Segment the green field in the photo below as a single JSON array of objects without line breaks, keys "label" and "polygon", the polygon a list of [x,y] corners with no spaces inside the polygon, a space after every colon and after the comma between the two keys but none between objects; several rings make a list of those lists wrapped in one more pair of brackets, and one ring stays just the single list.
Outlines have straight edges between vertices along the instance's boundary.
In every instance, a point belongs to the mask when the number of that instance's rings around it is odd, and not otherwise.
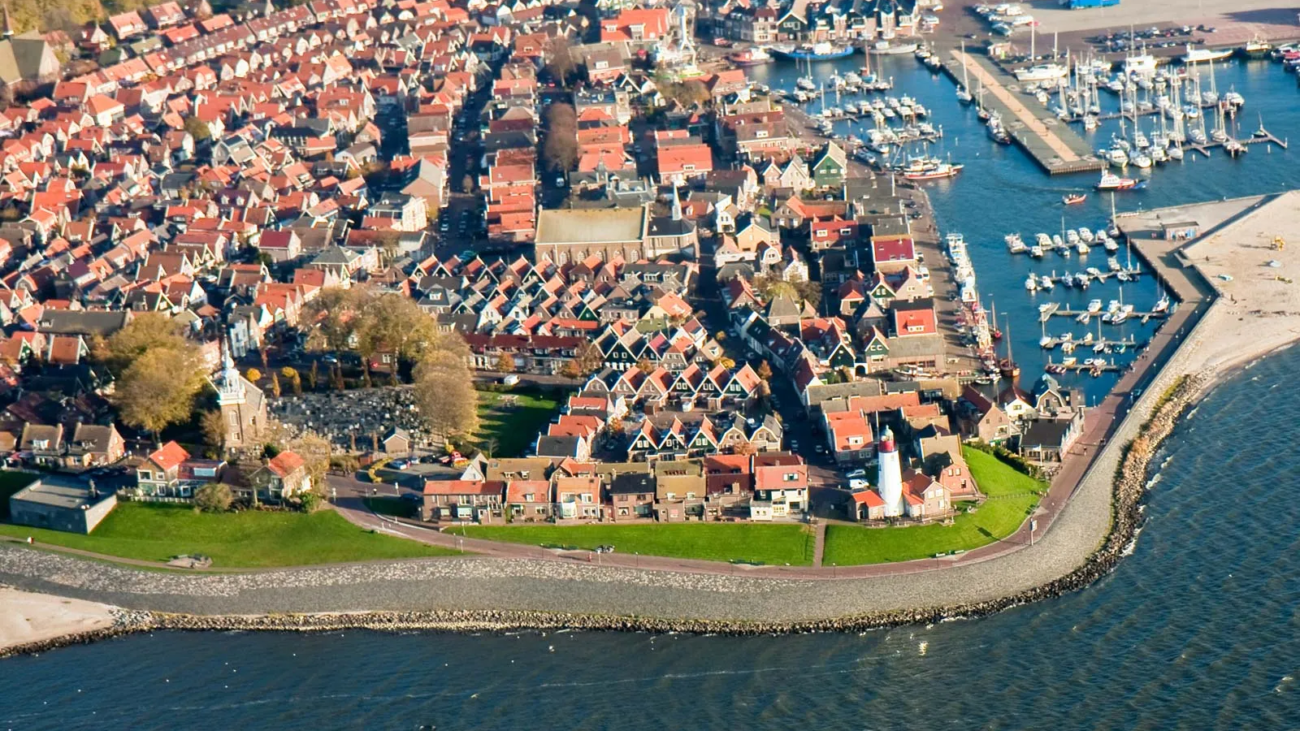
[{"label": "green field", "polygon": [[784,525],[693,523],[691,524],[544,526],[468,526],[463,530],[468,537],[537,545],[551,545],[590,549],[603,545],[614,545],[618,553],[723,561],[735,560],[780,565],[809,565],[813,555],[813,537],[802,525]]},{"label": "green field", "polygon": [[[480,425],[477,435],[477,443],[486,450],[494,440],[496,449],[488,451],[492,456],[506,458],[522,456],[529,446],[533,445],[539,433],[555,415],[560,405],[556,397],[529,391],[501,393],[481,390],[479,411]],[[516,402],[511,407],[505,404],[510,397]]]},{"label": "green field", "polygon": [[970,550],[1009,536],[1016,531],[1037,504],[1047,484],[1016,471],[992,455],[963,447],[963,455],[979,488],[989,499],[979,506],[977,511],[959,514],[950,526],[936,524],[887,528],[868,528],[849,525],[832,525],[827,527],[823,564],[852,565],[903,561],[928,557],[957,550]]},{"label": "green field", "polygon": [[309,514],[293,512],[247,512],[219,514],[196,513],[192,508],[182,506],[123,502],[89,536],[1,523],[0,534],[22,538],[33,536],[38,543],[54,544],[119,557],[163,562],[179,554],[202,554],[210,557],[215,568],[255,568],[448,555],[457,552],[364,530],[352,524],[331,509]]}]

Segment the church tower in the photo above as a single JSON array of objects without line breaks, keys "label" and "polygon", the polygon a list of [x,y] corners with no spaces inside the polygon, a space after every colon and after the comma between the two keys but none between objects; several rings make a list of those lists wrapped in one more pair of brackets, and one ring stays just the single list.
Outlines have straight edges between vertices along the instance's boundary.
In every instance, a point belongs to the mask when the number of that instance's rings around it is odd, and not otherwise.
[{"label": "church tower", "polygon": [[267,406],[263,391],[241,376],[232,358],[228,342],[222,341],[222,370],[212,383],[217,393],[217,400],[225,430],[225,445],[226,449],[243,447],[255,444],[261,439],[268,423]]}]

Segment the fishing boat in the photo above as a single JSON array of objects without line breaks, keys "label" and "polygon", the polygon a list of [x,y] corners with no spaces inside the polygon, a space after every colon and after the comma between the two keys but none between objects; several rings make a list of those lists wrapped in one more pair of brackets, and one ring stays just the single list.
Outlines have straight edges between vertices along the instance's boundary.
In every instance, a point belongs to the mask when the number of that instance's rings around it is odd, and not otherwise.
[{"label": "fishing boat", "polygon": [[1064,205],[1073,205],[1080,204],[1086,201],[1087,195],[1082,193],[1075,193],[1071,194],[1067,194],[1062,197],[1062,201]]},{"label": "fishing boat", "polygon": [[887,40],[880,40],[866,49],[868,53],[875,55],[893,55],[914,54],[918,48],[918,43],[900,43],[894,44]]},{"label": "fishing boat", "polygon": [[1237,54],[1242,57],[1249,59],[1259,59],[1267,57],[1273,49],[1273,45],[1256,35],[1242,47],[1237,50]]},{"label": "fishing boat", "polygon": [[740,67],[747,67],[760,65],[772,62],[775,58],[763,48],[757,46],[728,55],[726,59],[734,65]]},{"label": "fishing boat", "polygon": [[1068,68],[1057,64],[1048,63],[1015,70],[1014,75],[1019,82],[1055,81],[1063,78],[1069,74]]},{"label": "fishing boat", "polygon": [[905,179],[918,181],[953,178],[963,169],[964,165],[944,162],[930,163],[917,167],[909,166],[901,171]]},{"label": "fishing boat", "polygon": [[789,44],[770,47],[770,53],[778,58],[799,61],[823,61],[843,58],[853,55],[854,49],[850,46],[839,46],[826,42],[813,44],[793,45]]},{"label": "fishing boat", "polygon": [[1100,179],[1096,187],[1099,190],[1125,190],[1134,189],[1139,187],[1139,182],[1133,179],[1122,177],[1108,171],[1103,171]]},{"label": "fishing boat", "polygon": [[1181,57],[1181,61],[1187,65],[1206,62],[1211,62],[1228,58],[1234,54],[1234,50],[1230,48],[1226,49],[1217,49],[1195,48],[1190,44],[1186,44],[1186,53]]}]

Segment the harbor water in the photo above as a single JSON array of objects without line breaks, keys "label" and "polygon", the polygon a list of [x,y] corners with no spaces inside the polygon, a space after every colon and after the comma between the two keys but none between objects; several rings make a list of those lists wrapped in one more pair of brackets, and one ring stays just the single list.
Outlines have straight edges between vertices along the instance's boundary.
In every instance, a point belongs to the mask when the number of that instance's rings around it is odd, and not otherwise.
[{"label": "harbor water", "polygon": [[[1287,477],[1300,470],[1300,454],[1293,447],[1300,391],[1287,385],[1300,366],[1300,349],[1266,359],[1219,387],[1180,425],[1156,463],[1145,527],[1133,553],[1112,575],[1084,591],[983,619],[845,635],[743,638],[604,633],[529,633],[471,636],[425,633],[334,632],[325,634],[167,633],[137,636],[0,661],[0,725],[17,729],[435,728],[440,729],[908,728],[999,729],[1222,729],[1300,727],[1300,650],[1295,609],[1300,598],[1300,510]],[[957,106],[953,84],[907,56],[880,60],[878,70],[930,109],[945,138],[930,151],[967,165],[956,179],[927,184],[943,231],[965,234],[984,293],[1010,321],[1015,355],[1030,382],[1041,372],[1039,302],[1119,298],[1115,283],[1080,292],[1030,295],[1021,284],[1028,273],[1078,268],[1077,259],[1011,257],[1002,239],[1008,233],[1059,232],[1063,213],[1068,227],[1104,228],[1110,203],[1092,192],[1084,205],[1062,207],[1062,194],[1092,188],[1094,176],[1049,178],[1019,150],[990,143],[971,108]],[[1155,169],[1146,190],[1119,196],[1121,211],[1262,193],[1300,186],[1292,153],[1256,147],[1239,161],[1220,153]],[[1217,83],[1246,95],[1245,120],[1260,114],[1274,135],[1300,140],[1300,116],[1295,79],[1267,61],[1221,68]],[[788,62],[751,69],[759,82],[791,88],[798,72]],[[1145,310],[1160,294],[1149,276],[1125,288],[1123,299]],[[1111,377],[1070,376],[1097,396],[1107,388]],[[820,66],[855,71],[861,56]],[[1124,331],[1141,339],[1150,329],[1130,322]],[[1081,326],[1066,320],[1051,324],[1055,333]]]},{"label": "harbor water", "polygon": [[17,729],[418,729],[859,729],[1284,729],[1300,727],[1300,641],[1295,630],[1300,584],[1300,509],[1284,476],[1300,471],[1300,453],[1292,448],[1300,390],[1285,385],[1300,367],[1300,349],[1265,360],[1214,391],[1178,429],[1156,461],[1145,527],[1133,552],[1110,576],[1086,590],[982,619],[844,635],[739,638],[607,633],[563,633],[466,636],[425,633],[336,632],[327,634],[171,633],[135,636],[0,662],[0,726]]},{"label": "harbor water", "polygon": [[[1028,293],[1023,284],[1029,273],[1045,275],[1081,272],[1091,266],[1107,272],[1106,253],[1098,246],[1083,260],[1076,254],[1066,259],[1052,252],[1037,261],[1026,254],[1009,255],[1004,236],[1018,231],[1027,245],[1033,243],[1036,233],[1061,234],[1062,228],[1104,230],[1111,216],[1111,197],[1093,190],[1099,176],[1096,172],[1050,177],[1018,146],[1000,146],[990,140],[974,106],[959,105],[953,80],[941,72],[932,72],[910,55],[871,57],[871,71],[895,85],[885,96],[910,96],[929,110],[927,121],[944,134],[940,141],[907,149],[910,154],[928,153],[966,166],[955,178],[920,183],[929,192],[941,233],[959,232],[965,237],[986,307],[995,306],[1000,328],[1009,330],[1013,358],[1022,366],[1021,384],[1028,390],[1041,375],[1049,356],[1059,363],[1062,352],[1040,350],[1040,337],[1071,333],[1080,339],[1089,331],[1097,337],[1097,320],[1085,326],[1070,318],[1053,317],[1044,330],[1039,321],[1039,305],[1055,301],[1072,310],[1084,309],[1092,298],[1133,304],[1136,311],[1149,311],[1161,294],[1157,282],[1148,275],[1124,286],[1114,280],[1082,290],[1057,286],[1050,292]],[[1300,186],[1299,150],[1284,151],[1271,145],[1251,145],[1250,152],[1235,160],[1219,149],[1207,158],[1189,151],[1183,162],[1171,162],[1141,173],[1131,166],[1120,174],[1149,181],[1144,189],[1115,193],[1115,207],[1121,212],[1275,192]],[[1294,74],[1286,73],[1279,64],[1265,60],[1214,65],[1218,92],[1237,91],[1247,100],[1239,115],[1242,137],[1249,137],[1261,119],[1277,138],[1300,141],[1300,95]],[[774,90],[793,91],[808,65],[778,62],[748,69],[753,80]],[[1077,385],[1095,402],[1111,389],[1118,375],[1109,372],[1096,378],[1083,373],[1057,377],[1066,385]],[[1159,322],[1132,319],[1119,326],[1102,325],[1105,339],[1136,338],[1139,343],[1147,341]],[[815,81],[862,69],[865,57],[859,54],[849,58],[812,64]],[[1107,120],[1096,130],[1084,134],[1082,124],[1070,125],[1096,149],[1105,149],[1120,130],[1118,121]],[[836,134],[864,138],[872,122],[868,119],[835,123]],[[1102,90],[1103,112],[1118,111],[1118,97]],[[1099,356],[1123,365],[1133,359],[1133,351]],[[1067,206],[1061,200],[1068,193],[1087,193],[1085,203]],[[840,97],[857,102],[882,96],[877,93]],[[821,111],[821,99],[804,106],[811,114]],[[1094,355],[1081,348],[1073,354],[1081,361]],[[1142,123],[1148,135],[1156,117],[1145,117]],[[1116,256],[1125,265],[1130,257],[1122,246]],[[838,106],[833,94],[826,94],[825,106]],[[1208,68],[1201,68],[1202,84],[1208,89]]]}]

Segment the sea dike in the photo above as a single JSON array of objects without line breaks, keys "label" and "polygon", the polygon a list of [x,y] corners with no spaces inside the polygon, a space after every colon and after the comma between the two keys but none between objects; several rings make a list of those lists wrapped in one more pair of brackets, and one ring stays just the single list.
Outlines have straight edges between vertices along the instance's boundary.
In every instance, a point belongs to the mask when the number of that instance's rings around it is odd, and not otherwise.
[{"label": "sea dike", "polygon": [[1111,528],[1101,546],[1077,569],[1040,587],[984,602],[891,611],[799,622],[758,622],[502,610],[474,611],[404,611],[243,615],[205,615],[119,610],[113,626],[11,648],[5,655],[32,653],[131,633],[161,630],[327,631],[345,629],[389,631],[419,630],[461,632],[520,630],[574,629],[744,635],[858,631],[989,615],[1016,606],[1059,596],[1084,588],[1111,571],[1129,550],[1141,525],[1140,508],[1151,460],[1165,438],[1172,432],[1180,416],[1211,380],[1207,373],[1178,380],[1168,391],[1138,435],[1127,446],[1114,478]]}]

